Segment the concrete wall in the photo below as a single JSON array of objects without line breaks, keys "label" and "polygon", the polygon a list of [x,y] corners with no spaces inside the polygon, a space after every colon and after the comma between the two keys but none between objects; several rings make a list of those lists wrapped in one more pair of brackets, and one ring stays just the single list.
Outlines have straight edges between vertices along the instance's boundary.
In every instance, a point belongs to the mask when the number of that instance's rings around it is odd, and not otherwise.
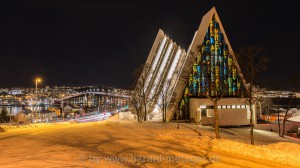
[{"label": "concrete wall", "polygon": [[247,109],[219,109],[219,124],[220,126],[233,125],[249,125],[251,120],[247,119]]},{"label": "concrete wall", "polygon": [[146,64],[151,64],[151,63],[154,58],[156,50],[158,47],[160,43],[164,37],[165,36],[164,32],[160,29],[159,30],[156,37],[153,45],[150,51],[146,61]]},{"label": "concrete wall", "polygon": [[[246,108],[233,108],[231,109],[218,109],[219,119],[219,125],[222,126],[226,126],[245,125],[249,125],[250,123],[250,110]],[[214,125],[214,109],[206,109],[206,113],[212,115],[205,117],[201,117],[201,108],[199,112],[200,105],[201,106],[213,106],[213,104],[209,99],[205,98],[191,98],[189,104],[190,116],[190,120],[193,121],[202,123],[204,125]],[[218,106],[231,105],[245,105],[247,99],[243,98],[223,98],[218,102]],[[254,118],[255,116],[255,110],[254,111]],[[253,109],[255,109],[255,106],[254,107]]]},{"label": "concrete wall", "polygon": [[[161,102],[161,90],[166,86],[166,81],[170,80],[172,84],[169,84],[167,88],[168,93],[168,98],[172,96],[172,94],[175,89],[177,81],[179,78],[178,69],[180,69],[181,65],[185,58],[186,54],[185,50],[183,49],[174,42],[161,30],[159,30],[154,43],[149,54],[146,62],[149,66],[149,71],[146,82],[145,90],[149,94],[149,98],[157,94],[156,98],[148,105],[148,110],[151,115],[149,115],[151,119],[157,121],[162,120],[162,113],[160,108],[159,110],[159,105]],[[168,113],[167,116],[168,116],[167,121],[173,116]]]}]

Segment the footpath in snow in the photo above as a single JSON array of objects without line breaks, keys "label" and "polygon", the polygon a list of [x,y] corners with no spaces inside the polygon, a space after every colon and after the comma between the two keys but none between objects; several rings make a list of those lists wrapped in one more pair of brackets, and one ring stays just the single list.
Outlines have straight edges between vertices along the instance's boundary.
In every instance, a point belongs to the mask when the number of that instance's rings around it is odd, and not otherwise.
[{"label": "footpath in snow", "polygon": [[284,139],[265,132],[255,131],[256,145],[252,147],[249,143],[249,135],[248,128],[222,129],[221,134],[222,140],[215,140],[214,129],[210,127],[197,126],[193,124],[180,124],[180,129],[176,129],[177,123],[162,123],[148,122],[138,123],[134,121],[119,121],[117,114],[108,120],[97,122],[79,123],[71,122],[52,124],[36,124],[24,126],[14,126],[0,133],[0,163],[6,167],[114,167],[296,167],[300,165],[300,147],[299,142],[292,139]]}]

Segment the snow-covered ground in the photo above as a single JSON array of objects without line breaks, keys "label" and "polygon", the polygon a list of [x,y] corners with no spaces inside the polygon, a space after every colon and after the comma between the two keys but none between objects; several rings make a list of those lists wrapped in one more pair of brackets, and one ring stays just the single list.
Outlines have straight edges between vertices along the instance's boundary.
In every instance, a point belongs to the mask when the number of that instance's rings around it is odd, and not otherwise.
[{"label": "snow-covered ground", "polygon": [[[288,114],[292,114],[292,116],[296,116],[300,115],[300,109],[295,108],[291,108],[288,112]],[[285,110],[285,109],[284,108],[284,110]]]},{"label": "snow-covered ground", "polygon": [[[275,133],[258,130],[255,131],[256,146],[249,145],[249,132],[248,128],[243,128],[221,129],[221,140],[216,140],[214,134],[214,130],[210,127],[197,126],[193,124],[181,124],[180,129],[176,129],[177,123],[157,123],[153,122],[145,123],[138,123],[134,121],[119,121],[116,115],[107,120],[98,122],[76,123],[34,124],[30,126],[13,127],[5,132],[0,132],[0,167],[113,167],[283,167],[300,166],[300,148],[299,141],[289,138],[278,138]],[[201,137],[197,132],[201,133]]]}]

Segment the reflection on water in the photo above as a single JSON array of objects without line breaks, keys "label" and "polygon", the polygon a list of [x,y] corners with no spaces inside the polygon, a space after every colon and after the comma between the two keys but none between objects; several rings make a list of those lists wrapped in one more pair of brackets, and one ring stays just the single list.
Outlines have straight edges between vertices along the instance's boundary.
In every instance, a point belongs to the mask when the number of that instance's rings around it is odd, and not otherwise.
[{"label": "reflection on water", "polygon": [[[49,106],[50,105],[40,105],[38,106],[22,106],[24,107],[20,106],[6,106],[7,112],[8,110],[8,115],[10,114],[15,115],[20,112],[24,109],[28,109],[32,111],[36,111],[36,110],[38,111],[43,110],[47,110]],[[1,112],[4,106],[0,106],[0,112]]]}]

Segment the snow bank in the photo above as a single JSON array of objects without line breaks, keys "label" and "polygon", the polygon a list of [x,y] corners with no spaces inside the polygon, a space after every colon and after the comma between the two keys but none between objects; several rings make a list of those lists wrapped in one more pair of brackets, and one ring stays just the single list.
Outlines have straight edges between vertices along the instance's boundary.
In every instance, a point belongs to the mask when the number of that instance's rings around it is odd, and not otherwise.
[{"label": "snow bank", "polygon": [[6,131],[18,130],[23,129],[38,128],[52,127],[52,126],[60,124],[61,123],[29,123],[31,124],[13,125],[7,124],[9,125],[3,125],[1,126],[3,130],[4,129]]},{"label": "snow bank", "polygon": [[[77,122],[71,120],[71,121],[55,123],[38,123],[20,124],[13,125],[11,124],[1,125],[0,128],[0,132],[10,131],[15,130],[27,129],[36,128],[44,128],[56,126],[60,125],[61,126],[65,125],[76,124]],[[118,121],[118,114],[111,116],[106,120],[102,120],[98,122],[109,121]]]},{"label": "snow bank", "polygon": [[0,132],[5,132],[7,130],[5,129],[0,126]]},{"label": "snow bank", "polygon": [[252,157],[265,160],[282,163],[294,166],[299,166],[300,164],[300,159],[299,161],[300,155],[299,151],[300,149],[300,145],[288,142],[280,142],[272,144],[266,145],[257,145],[253,146],[249,144],[242,143],[230,140],[224,139],[220,139],[222,140],[213,140],[212,143],[212,148],[221,150],[232,153],[243,155],[247,157]]},{"label": "snow bank", "polygon": [[191,145],[200,146],[201,148],[210,149],[214,151],[223,151],[231,153],[246,156],[244,157],[254,158],[276,162],[293,166],[300,166],[300,145],[295,143],[287,142],[278,142],[265,145],[253,145],[255,146],[249,144],[250,138],[246,141],[239,137],[234,137],[229,135],[221,134],[222,139],[215,139],[215,135],[213,130],[205,128],[199,128],[196,130],[202,134],[200,137],[195,131],[195,127],[193,132],[191,131],[187,132],[186,130],[174,131],[160,134],[159,138],[166,140],[170,140]]}]

